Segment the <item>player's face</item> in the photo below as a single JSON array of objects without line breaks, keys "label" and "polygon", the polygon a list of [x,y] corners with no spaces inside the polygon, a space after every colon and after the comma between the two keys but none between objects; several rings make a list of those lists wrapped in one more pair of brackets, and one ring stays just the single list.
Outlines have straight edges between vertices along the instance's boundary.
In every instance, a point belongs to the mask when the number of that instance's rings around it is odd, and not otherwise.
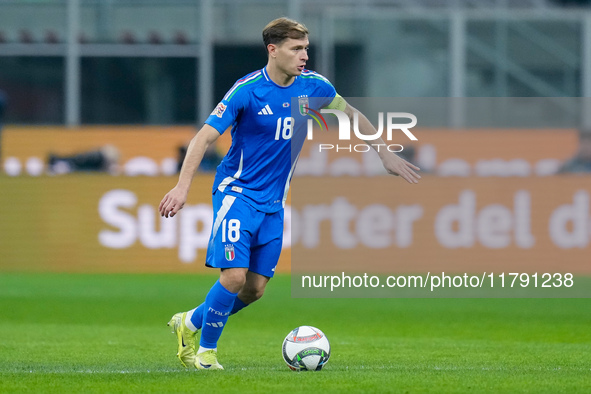
[{"label": "player's face", "polygon": [[302,39],[293,39],[289,38],[285,40],[279,45],[276,48],[276,55],[277,65],[281,71],[290,76],[299,76],[304,69],[308,58],[308,53],[309,41],[307,37]]}]

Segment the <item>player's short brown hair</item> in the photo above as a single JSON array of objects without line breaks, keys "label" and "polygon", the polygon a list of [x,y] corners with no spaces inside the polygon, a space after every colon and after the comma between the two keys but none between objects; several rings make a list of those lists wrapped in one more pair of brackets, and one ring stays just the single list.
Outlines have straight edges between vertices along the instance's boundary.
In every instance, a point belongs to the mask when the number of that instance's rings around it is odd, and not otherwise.
[{"label": "player's short brown hair", "polygon": [[263,30],[262,34],[265,47],[266,49],[269,44],[279,44],[288,38],[297,39],[303,39],[309,34],[308,29],[302,24],[294,20],[285,17],[281,17],[270,22]]}]

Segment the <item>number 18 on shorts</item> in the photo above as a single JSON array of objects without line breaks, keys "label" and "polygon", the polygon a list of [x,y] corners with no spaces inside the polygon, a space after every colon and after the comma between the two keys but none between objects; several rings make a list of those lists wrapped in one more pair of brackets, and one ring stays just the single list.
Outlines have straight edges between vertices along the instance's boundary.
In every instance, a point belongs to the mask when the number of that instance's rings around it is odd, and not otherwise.
[{"label": "number 18 on shorts", "polygon": [[215,191],[212,200],[214,211],[213,226],[207,252],[206,265],[215,268],[247,268],[251,271],[267,277],[273,277],[282,246],[283,228],[283,210],[272,213],[267,213],[259,211],[237,196]]}]

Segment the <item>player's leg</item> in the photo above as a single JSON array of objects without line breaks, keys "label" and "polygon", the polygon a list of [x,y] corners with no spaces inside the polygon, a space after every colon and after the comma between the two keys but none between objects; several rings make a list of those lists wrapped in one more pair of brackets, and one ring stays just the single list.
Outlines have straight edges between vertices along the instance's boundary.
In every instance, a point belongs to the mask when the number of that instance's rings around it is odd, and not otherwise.
[{"label": "player's leg", "polygon": [[[259,229],[255,238],[251,243],[260,243],[254,245],[251,249],[251,265],[253,270],[264,273],[262,274],[249,270],[246,277],[245,286],[240,290],[230,313],[230,316],[236,313],[262,297],[265,288],[270,278],[274,275],[274,270],[281,252],[283,232],[283,211],[271,214],[262,214],[263,219],[260,224],[262,231]],[[194,331],[201,329],[205,307],[205,302],[187,313],[187,325]],[[208,253],[211,259],[210,249],[208,249]]]},{"label": "player's leg", "polygon": [[[262,297],[266,286],[270,278],[264,276],[250,271],[248,271],[246,275],[246,280],[244,285],[240,290],[234,302],[230,315],[231,316],[248,306]],[[194,333],[202,328],[203,316],[205,308],[205,302],[196,308],[188,312],[186,318],[187,319],[186,324]]]},{"label": "player's leg", "polygon": [[[206,297],[204,305],[201,311],[202,315],[200,344],[194,365],[199,369],[223,369],[217,361],[217,343],[224,329],[237,297],[238,293],[246,281],[246,275],[250,262],[250,247],[252,236],[256,231],[263,216],[246,202],[233,196],[215,192],[214,199],[223,198],[219,209],[216,213],[206,259],[206,265],[221,269],[220,278],[212,287]],[[191,320],[195,321],[198,315],[194,314]]]},{"label": "player's leg", "polygon": [[[245,268],[248,267],[248,261],[250,253],[248,245],[249,239],[248,234],[242,237],[242,232],[236,234],[236,226],[231,227],[232,233],[228,233],[229,220],[234,224],[239,223],[231,220],[237,220],[234,215],[240,216],[240,212],[234,211],[244,211],[244,208],[237,208],[236,198],[216,191],[212,197],[212,203],[214,210],[214,223],[207,252],[206,263],[209,267],[222,268],[228,268],[242,264]],[[207,306],[205,301],[202,305],[188,312],[175,314],[169,323],[177,337],[178,349],[177,355],[184,366],[196,365],[196,344],[195,338],[198,331],[202,328],[203,320]],[[247,244],[228,243],[230,237],[232,242],[237,236]]]},{"label": "player's leg", "polygon": [[[185,334],[185,337],[191,336],[190,341],[192,345],[193,355],[193,359],[190,365],[195,364],[195,357],[196,353],[194,341],[194,335],[202,328],[204,319],[204,312],[213,306],[207,303],[207,296],[206,301],[194,309],[185,313],[179,313],[172,318],[182,318],[186,328],[190,332]],[[226,269],[220,275],[220,280],[213,286],[208,295],[211,299],[220,299],[215,295],[218,291],[222,291],[222,297],[225,292],[220,288],[218,283],[222,284],[222,288],[227,289],[237,287],[240,282],[228,275],[235,270],[247,270],[245,269]],[[214,329],[206,329],[201,336],[205,337],[212,347],[208,348],[200,347],[202,353],[215,348],[216,346],[210,344],[214,341],[217,342],[221,333],[216,334]],[[247,305],[236,297],[229,315],[232,315]],[[225,327],[226,320],[219,320],[215,325],[223,324]],[[186,363],[191,362],[187,357]],[[187,354],[188,348],[185,352]]]},{"label": "player's leg", "polygon": [[246,280],[244,285],[239,292],[232,310],[233,314],[237,312],[261,298],[268,282],[270,278],[251,271],[248,271],[246,275]]},{"label": "player's leg", "polygon": [[[240,255],[249,256],[250,268],[230,268],[222,269],[219,280],[212,288],[208,294],[201,310],[203,314],[202,329],[200,344],[195,363],[197,369],[224,369],[217,361],[217,343],[226,325],[229,315],[236,312],[255,301],[261,298],[269,280],[273,276],[282,248],[283,211],[273,214],[258,213],[263,221],[251,221],[258,230],[249,229],[243,237],[242,232],[240,237],[248,241],[249,246],[254,244],[248,255],[244,248],[247,243],[242,243],[236,239],[234,245],[236,250],[232,260],[236,259]],[[226,266],[228,262],[215,255],[215,247],[211,256],[217,265]],[[250,238],[251,233],[255,233],[254,237]],[[244,265],[239,261],[236,265]]]},{"label": "player's leg", "polygon": [[[245,286],[240,290],[230,313],[230,316],[238,312],[260,298],[269,279],[269,278],[254,273],[249,271],[246,276]],[[196,332],[202,328],[203,317],[205,309],[205,302],[192,310],[188,311],[186,315],[186,325],[194,332]]]},{"label": "player's leg", "polygon": [[235,313],[261,298],[269,281],[273,276],[281,253],[283,233],[283,211],[274,213],[266,214],[251,242],[251,255],[249,271],[247,272],[245,284],[240,290],[234,306],[232,310]]},{"label": "player's leg", "polygon": [[[186,325],[194,332],[198,332],[202,327],[203,315],[205,308],[205,302],[200,305],[192,310],[188,311],[186,315]],[[240,290],[232,308],[230,315],[231,316],[238,312],[249,305],[254,301],[252,296]],[[251,273],[247,273],[247,278],[246,283],[249,283],[248,275]]]},{"label": "player's leg", "polygon": [[195,362],[196,369],[224,369],[217,361],[217,343],[225,327],[236,298],[239,291],[246,281],[246,276],[247,268],[228,268],[222,270],[220,274],[220,278],[212,287],[206,297],[204,310],[200,343]]}]

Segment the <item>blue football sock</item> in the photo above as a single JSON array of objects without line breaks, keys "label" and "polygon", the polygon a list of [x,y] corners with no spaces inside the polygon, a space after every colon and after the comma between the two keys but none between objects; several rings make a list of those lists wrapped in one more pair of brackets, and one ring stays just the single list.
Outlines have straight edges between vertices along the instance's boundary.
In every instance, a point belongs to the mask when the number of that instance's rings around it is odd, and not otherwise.
[{"label": "blue football sock", "polygon": [[203,313],[205,309],[205,302],[204,302],[195,309],[190,319],[192,324],[193,324],[198,331],[202,328],[203,317]]},{"label": "blue football sock", "polygon": [[[191,322],[197,330],[201,330],[203,321],[203,313],[205,309],[205,303],[200,304],[193,312],[190,318]],[[233,306],[229,316],[233,315],[249,305],[243,302],[240,298],[236,297]]]},{"label": "blue football sock", "polygon": [[240,298],[236,297],[233,307],[231,311],[230,315],[232,315],[236,313],[244,308],[250,304],[248,304],[244,303]]},{"label": "blue football sock", "polygon": [[218,280],[212,287],[206,297],[204,305],[203,321],[202,326],[202,332],[200,340],[200,346],[204,348],[208,348],[212,349],[217,347],[217,343],[230,314],[235,301],[237,298],[237,293],[232,293],[225,288],[221,284]]}]

